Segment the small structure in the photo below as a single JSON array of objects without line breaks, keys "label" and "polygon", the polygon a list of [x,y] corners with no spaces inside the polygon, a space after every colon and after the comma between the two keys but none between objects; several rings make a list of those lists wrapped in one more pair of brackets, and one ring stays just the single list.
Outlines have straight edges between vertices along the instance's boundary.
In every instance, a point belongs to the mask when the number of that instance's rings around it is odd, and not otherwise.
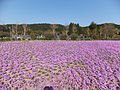
[{"label": "small structure", "polygon": [[41,34],[42,35],[35,37],[38,39],[44,39],[46,37],[44,36]]},{"label": "small structure", "polygon": [[14,35],[10,38],[12,39],[19,40],[31,40],[31,37],[28,35]]}]

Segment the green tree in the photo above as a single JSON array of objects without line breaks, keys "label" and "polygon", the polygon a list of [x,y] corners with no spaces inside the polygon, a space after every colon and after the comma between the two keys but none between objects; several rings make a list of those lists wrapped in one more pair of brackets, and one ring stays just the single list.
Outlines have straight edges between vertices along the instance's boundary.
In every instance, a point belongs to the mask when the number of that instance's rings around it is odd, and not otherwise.
[{"label": "green tree", "polygon": [[69,32],[68,30],[68,35],[71,35],[73,32],[73,23],[70,23],[69,26],[69,30],[68,28]]},{"label": "green tree", "polygon": [[93,39],[97,39],[98,35],[97,34],[97,24],[95,22],[91,22],[90,27],[89,25],[90,31],[90,37]]}]

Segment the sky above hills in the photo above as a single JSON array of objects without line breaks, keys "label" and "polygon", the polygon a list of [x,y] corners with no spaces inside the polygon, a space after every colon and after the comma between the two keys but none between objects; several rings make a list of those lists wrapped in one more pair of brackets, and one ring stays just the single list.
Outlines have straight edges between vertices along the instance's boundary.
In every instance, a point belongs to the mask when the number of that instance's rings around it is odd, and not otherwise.
[{"label": "sky above hills", "polygon": [[93,21],[99,24],[104,23],[113,23],[120,24],[120,0],[0,0],[0,24],[15,23],[49,23],[64,24],[68,24],[71,22],[78,23],[82,26],[86,26],[90,24]]}]

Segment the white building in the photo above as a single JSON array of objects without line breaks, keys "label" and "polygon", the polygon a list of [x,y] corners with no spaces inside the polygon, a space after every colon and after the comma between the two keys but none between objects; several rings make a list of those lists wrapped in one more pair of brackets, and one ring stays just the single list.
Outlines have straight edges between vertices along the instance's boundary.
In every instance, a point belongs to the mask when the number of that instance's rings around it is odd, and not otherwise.
[{"label": "white building", "polygon": [[12,35],[12,39],[19,40],[31,40],[31,37],[28,35]]}]

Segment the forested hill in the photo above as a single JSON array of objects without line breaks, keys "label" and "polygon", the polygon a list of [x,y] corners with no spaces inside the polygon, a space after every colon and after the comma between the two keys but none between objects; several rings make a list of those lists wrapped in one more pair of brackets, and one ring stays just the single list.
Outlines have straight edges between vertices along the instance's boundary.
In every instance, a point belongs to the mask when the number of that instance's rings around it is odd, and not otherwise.
[{"label": "forested hill", "polygon": [[38,36],[42,36],[40,35],[44,36],[45,39],[49,39],[49,40],[53,39],[57,40],[55,39],[66,40],[71,40],[88,39],[109,39],[120,38],[120,25],[115,24],[111,23],[97,24],[93,22],[88,26],[84,27],[83,27],[78,24],[72,23],[71,23],[68,25],[52,24],[46,24],[48,23],[42,24],[19,24],[21,25],[16,24],[12,24],[0,25],[0,38],[6,37],[10,37],[10,31],[16,31],[17,29],[17,34],[20,35],[21,35],[25,32],[23,32],[26,27],[26,34],[31,36],[33,40],[34,39],[38,38],[36,37]]}]

